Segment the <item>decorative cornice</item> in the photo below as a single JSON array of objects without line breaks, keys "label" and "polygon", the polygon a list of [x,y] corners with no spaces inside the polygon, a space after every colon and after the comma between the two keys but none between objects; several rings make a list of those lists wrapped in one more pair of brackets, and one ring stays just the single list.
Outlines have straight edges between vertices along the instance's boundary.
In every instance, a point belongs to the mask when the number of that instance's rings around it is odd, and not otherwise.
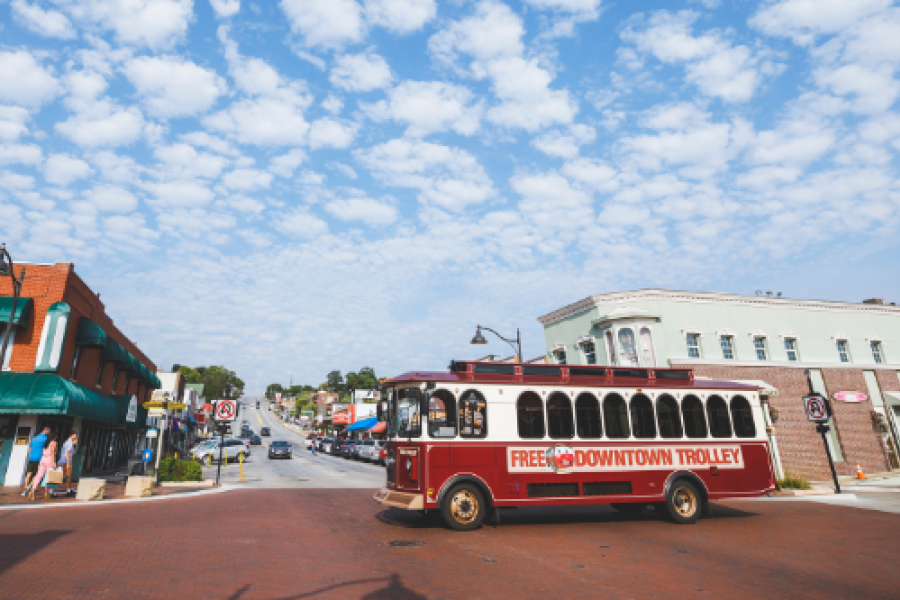
[{"label": "decorative cornice", "polygon": [[623,302],[652,300],[697,303],[701,304],[710,303],[728,304],[772,308],[791,308],[807,310],[842,312],[854,312],[900,316],[900,307],[884,305],[812,300],[803,300],[757,296],[749,296],[710,292],[694,292],[657,289],[642,289],[633,291],[615,292],[591,296],[542,316],[537,319],[542,325],[547,326],[569,317],[600,307],[610,302]]},{"label": "decorative cornice", "polygon": [[833,363],[819,362],[779,361],[744,361],[721,359],[717,360],[681,358],[671,358],[667,360],[671,367],[710,366],[757,367],[772,367],[796,369],[807,369],[811,368],[826,369],[890,370],[900,370],[900,364],[875,364],[832,362]]}]

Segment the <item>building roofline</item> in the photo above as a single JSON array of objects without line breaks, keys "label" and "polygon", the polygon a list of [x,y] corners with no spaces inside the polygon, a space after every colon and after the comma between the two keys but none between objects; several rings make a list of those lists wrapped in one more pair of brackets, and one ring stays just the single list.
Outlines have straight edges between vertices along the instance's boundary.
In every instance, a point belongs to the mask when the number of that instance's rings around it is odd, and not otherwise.
[{"label": "building roofline", "polygon": [[791,308],[845,312],[857,312],[895,315],[900,317],[900,307],[891,305],[869,304],[822,300],[809,300],[743,295],[715,292],[705,292],[670,290],[654,288],[646,288],[635,290],[593,295],[568,305],[542,316],[537,319],[542,325],[547,326],[574,315],[580,314],[609,302],[645,300],[664,300],[703,303],[716,302],[728,304],[738,304],[770,308]]}]

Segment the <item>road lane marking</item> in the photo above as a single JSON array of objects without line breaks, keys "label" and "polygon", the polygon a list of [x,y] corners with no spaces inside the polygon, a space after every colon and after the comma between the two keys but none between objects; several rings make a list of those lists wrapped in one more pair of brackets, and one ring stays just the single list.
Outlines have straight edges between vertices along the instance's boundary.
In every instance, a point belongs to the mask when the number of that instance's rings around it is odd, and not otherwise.
[{"label": "road lane marking", "polygon": [[256,413],[257,418],[260,425],[262,425],[262,421],[258,413]]}]

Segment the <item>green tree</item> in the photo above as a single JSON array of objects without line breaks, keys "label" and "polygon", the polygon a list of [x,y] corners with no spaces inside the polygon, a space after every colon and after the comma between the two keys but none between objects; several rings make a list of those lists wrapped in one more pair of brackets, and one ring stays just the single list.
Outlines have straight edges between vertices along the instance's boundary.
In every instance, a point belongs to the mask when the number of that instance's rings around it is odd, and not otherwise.
[{"label": "green tree", "polygon": [[275,393],[281,392],[285,391],[282,385],[277,383],[271,383],[266,389],[265,395],[269,400],[273,400],[275,396]]},{"label": "green tree", "polygon": [[346,390],[355,390],[374,389],[378,387],[378,380],[372,368],[368,367],[363,367],[358,373],[352,372],[348,373],[346,377]]},{"label": "green tree", "polygon": [[342,394],[345,390],[345,383],[340,370],[333,370],[326,376],[326,388],[328,392]]},{"label": "green tree", "polygon": [[214,400],[228,396],[232,398],[238,398],[243,395],[245,383],[234,372],[223,366],[195,367],[179,366],[178,371],[184,374],[187,383],[199,383],[204,385],[204,395],[209,400]]}]

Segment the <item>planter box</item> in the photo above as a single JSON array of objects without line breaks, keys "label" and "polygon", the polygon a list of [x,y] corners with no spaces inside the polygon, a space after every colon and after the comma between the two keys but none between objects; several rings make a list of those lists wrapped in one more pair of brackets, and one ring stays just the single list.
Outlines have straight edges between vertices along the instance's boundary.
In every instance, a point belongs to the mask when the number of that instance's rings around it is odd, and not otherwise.
[{"label": "planter box", "polygon": [[76,498],[77,500],[92,501],[102,500],[106,483],[105,479],[95,478],[81,478],[78,483]]},{"label": "planter box", "polygon": [[176,488],[180,487],[185,488],[208,487],[213,487],[214,481],[210,479],[201,481],[181,482],[161,482],[159,485],[162,487],[172,487]]},{"label": "planter box", "polygon": [[127,480],[124,493],[125,497],[147,497],[152,496],[152,490],[154,481],[152,476],[129,476]]}]

